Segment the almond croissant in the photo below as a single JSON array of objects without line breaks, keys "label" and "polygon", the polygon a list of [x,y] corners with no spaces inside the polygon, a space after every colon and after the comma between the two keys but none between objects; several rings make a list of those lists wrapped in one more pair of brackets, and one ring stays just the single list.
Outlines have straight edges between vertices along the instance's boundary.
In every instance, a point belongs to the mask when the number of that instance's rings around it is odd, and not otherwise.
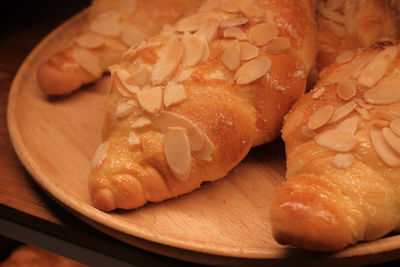
[{"label": "almond croissant", "polygon": [[286,146],[287,164],[287,180],[277,188],[271,210],[271,221],[274,236],[278,242],[312,250],[335,251],[362,240],[371,240],[379,238],[392,231],[400,229],[400,78],[400,62],[399,43],[384,42],[379,43],[368,49],[357,51],[344,62],[334,64],[322,71],[320,79],[312,91],[299,99],[285,118],[282,134]]},{"label": "almond croissant", "polygon": [[69,93],[80,88],[83,84],[87,84],[98,80],[110,65],[119,62],[121,55],[132,45],[160,32],[164,24],[172,22],[184,14],[198,8],[201,0],[94,0],[88,10],[87,20],[73,39],[59,52],[54,55],[48,60],[41,64],[37,72],[37,79],[40,89],[45,93],[51,95],[57,95]]},{"label": "almond croissant", "polygon": [[106,211],[137,208],[149,201],[157,202],[189,192],[199,187],[203,181],[212,181],[223,177],[246,156],[251,147],[268,142],[279,136],[282,120],[292,103],[304,93],[307,74],[314,62],[316,51],[316,32],[314,19],[315,3],[311,1],[284,0],[205,1],[195,14],[185,17],[163,31],[160,35],[130,48],[123,56],[121,63],[111,67],[112,88],[108,99],[102,142],[96,151],[89,181],[89,189],[94,207]]}]

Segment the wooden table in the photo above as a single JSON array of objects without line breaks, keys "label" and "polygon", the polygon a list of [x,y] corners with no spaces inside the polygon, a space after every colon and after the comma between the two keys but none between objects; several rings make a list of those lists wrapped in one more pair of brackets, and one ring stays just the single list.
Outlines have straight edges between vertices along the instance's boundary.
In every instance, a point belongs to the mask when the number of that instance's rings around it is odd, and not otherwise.
[{"label": "wooden table", "polygon": [[187,263],[148,252],[131,246],[110,237],[80,221],[62,208],[42,190],[37,186],[32,178],[22,165],[16,155],[11,144],[7,128],[6,113],[9,90],[13,79],[20,65],[34,46],[52,30],[66,20],[90,4],[90,1],[77,0],[73,1],[29,0],[0,1],[0,143],[0,235],[5,236],[29,244],[34,245],[93,266],[114,266],[149,265],[156,266],[187,265]]}]

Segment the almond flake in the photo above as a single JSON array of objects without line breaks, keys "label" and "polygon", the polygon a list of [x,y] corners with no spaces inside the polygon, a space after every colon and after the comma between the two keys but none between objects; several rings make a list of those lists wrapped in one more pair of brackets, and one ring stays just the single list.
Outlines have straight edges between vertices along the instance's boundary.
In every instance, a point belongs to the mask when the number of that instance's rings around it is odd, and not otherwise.
[{"label": "almond flake", "polygon": [[118,118],[123,118],[130,114],[132,111],[133,110],[133,106],[126,102],[122,102],[120,103],[119,103],[115,110],[115,117]]},{"label": "almond flake", "polygon": [[357,107],[357,103],[355,101],[351,101],[341,106],[334,111],[331,117],[328,122],[329,123],[333,123],[343,118],[349,114]]},{"label": "almond flake", "polygon": [[253,44],[258,45],[263,45],[268,43],[279,35],[279,31],[275,25],[270,24],[266,23],[261,24],[256,25],[250,29],[249,34],[249,39]]},{"label": "almond flake", "polygon": [[207,41],[211,41],[215,39],[219,25],[219,20],[215,19],[209,19],[205,21],[196,32],[195,34],[196,36],[200,36],[202,35],[206,37]]},{"label": "almond flake", "polygon": [[246,40],[247,38],[246,34],[240,29],[236,27],[230,27],[226,29],[225,29],[223,33],[224,38],[233,38],[239,40]]},{"label": "almond flake", "polygon": [[101,143],[97,148],[92,159],[92,168],[96,168],[100,166],[103,162],[106,156],[107,156],[108,148],[108,144],[104,143]]},{"label": "almond flake", "polygon": [[214,145],[211,141],[207,135],[204,135],[204,144],[201,150],[196,152],[195,153],[195,157],[199,158],[206,161],[211,161],[212,159],[212,155],[215,150],[215,146]]},{"label": "almond flake", "polygon": [[316,134],[314,134],[316,133],[307,126],[303,126],[301,129],[302,134],[306,137],[309,138],[314,138]]},{"label": "almond flake", "polygon": [[347,132],[342,131],[338,130],[328,130],[316,136],[315,140],[318,145],[331,149],[335,151],[343,152],[347,152],[353,149],[356,145],[358,141],[358,140],[354,135]]},{"label": "almond flake", "polygon": [[339,13],[326,7],[323,1],[319,1],[317,8],[319,13],[325,17],[333,21],[340,23],[345,23],[345,17]]},{"label": "almond flake", "polygon": [[355,160],[355,158],[353,154],[349,153],[340,153],[336,155],[335,156],[332,162],[335,167],[342,169],[346,169],[352,165]]},{"label": "almond flake", "polygon": [[329,21],[328,24],[328,26],[331,32],[338,37],[342,37],[341,38],[345,37],[347,33],[347,29],[343,26],[332,21]]},{"label": "almond flake", "polygon": [[339,83],[337,87],[337,92],[338,96],[344,100],[349,100],[353,97],[354,97],[356,93],[356,89],[354,83],[349,80],[344,80]]},{"label": "almond flake", "polygon": [[[120,68],[114,68],[116,69],[112,71],[115,73],[113,74],[117,76],[124,88],[122,89],[126,89],[126,90],[131,93],[136,93],[138,92],[140,88],[137,86],[132,84],[132,82],[130,78],[130,74],[127,70]],[[126,93],[120,92],[122,95],[127,96],[129,96],[129,94],[128,95],[124,95]],[[129,80],[130,82],[127,81]]]},{"label": "almond flake", "polygon": [[379,109],[374,109],[370,112],[372,116],[384,119],[385,120],[390,121],[396,118],[394,114],[385,110]]},{"label": "almond flake", "polygon": [[363,119],[368,120],[371,118],[371,117],[367,109],[359,107],[356,107],[355,110],[360,114]]},{"label": "almond flake", "polygon": [[289,49],[291,47],[291,43],[289,39],[285,37],[276,37],[267,44],[263,48],[266,53],[278,53],[285,50]]},{"label": "almond flake", "polygon": [[369,110],[373,108],[373,105],[368,105],[370,104],[365,103],[365,101],[361,99],[354,99],[359,106],[365,109]]},{"label": "almond flake", "polygon": [[394,133],[393,132],[390,128],[385,127],[385,128],[382,129],[382,133],[385,139],[390,146],[398,153],[400,153],[400,137]]},{"label": "almond flake", "polygon": [[108,13],[110,14],[105,14],[98,17],[91,23],[89,27],[91,31],[107,36],[118,36],[121,34],[122,28],[121,24],[119,22],[119,17],[118,15],[113,13]]},{"label": "almond flake", "polygon": [[97,77],[102,76],[100,75],[104,72],[103,71],[99,62],[96,56],[87,50],[85,49],[75,49],[73,53],[73,57],[78,64],[87,71],[91,74]]},{"label": "almond flake", "polygon": [[240,63],[240,45],[238,40],[234,40],[229,42],[226,48],[224,53],[221,58],[221,60],[224,64],[229,70],[235,70],[239,67]]},{"label": "almond flake", "polygon": [[308,127],[312,130],[313,130],[317,129],[326,124],[329,120],[332,114],[333,114],[334,108],[332,105],[326,105],[321,107],[312,113],[309,117],[308,123]]},{"label": "almond flake", "polygon": [[74,41],[80,46],[85,48],[92,49],[100,47],[105,43],[105,41],[103,37],[92,33],[85,33],[74,38]]},{"label": "almond flake", "polygon": [[160,86],[156,86],[151,88],[139,91],[137,94],[137,98],[139,103],[142,107],[145,110],[150,113],[156,113],[160,111],[162,103],[162,90]]},{"label": "almond flake", "polygon": [[312,96],[312,99],[318,99],[323,95],[326,90],[326,88],[324,87],[322,87],[317,90],[315,92]]},{"label": "almond flake", "polygon": [[400,90],[397,85],[391,84],[383,84],[374,87],[364,92],[364,99],[367,103],[374,104],[390,104],[396,102],[400,100]]},{"label": "almond flake", "polygon": [[176,23],[176,30],[180,32],[193,32],[199,30],[199,29],[203,24],[205,21],[214,19],[221,22],[222,18],[221,14],[213,12],[207,12],[205,13],[197,13],[187,17],[180,20]]},{"label": "almond flake", "polygon": [[203,62],[208,60],[210,56],[210,50],[209,45],[207,40],[204,36],[200,36],[200,37],[202,40],[204,45],[204,49],[203,54],[201,58],[201,62],[202,60]]},{"label": "almond flake", "polygon": [[191,34],[187,32],[185,32],[182,37],[182,41],[184,45],[184,53],[182,61],[183,66],[193,66],[197,64],[200,61],[205,49],[204,43],[202,39],[197,36]]},{"label": "almond flake", "polygon": [[235,75],[235,79],[238,85],[246,84],[250,83],[262,77],[270,70],[271,66],[271,61],[268,57],[264,56],[263,57],[259,57],[248,62],[244,64],[236,71]]},{"label": "almond flake", "polygon": [[372,125],[376,127],[380,127],[381,128],[389,126],[389,122],[385,120],[381,120],[380,119],[376,120],[372,120],[371,122],[371,126]]},{"label": "almond flake", "polygon": [[398,118],[395,119],[390,122],[390,128],[396,135],[400,136],[400,119],[396,119]]},{"label": "almond flake", "polygon": [[381,129],[377,127],[372,127],[370,131],[371,141],[372,145],[380,158],[381,158],[383,162],[392,167],[395,167],[400,166],[400,156],[387,142],[384,137]]},{"label": "almond flake", "polygon": [[354,57],[356,53],[355,50],[345,50],[336,57],[336,63],[340,63],[338,64],[344,63],[349,61]]},{"label": "almond flake", "polygon": [[204,148],[205,142],[205,134],[192,122],[186,118],[178,114],[171,112],[165,111],[161,111],[160,113],[152,116],[152,119],[157,126],[159,127],[162,132],[166,132],[169,127],[180,127],[185,129],[190,142],[190,149],[193,151],[200,151]]},{"label": "almond flake", "polygon": [[220,26],[222,27],[226,27],[239,26],[247,23],[248,22],[248,18],[244,17],[233,17],[235,18],[230,18],[221,22]]},{"label": "almond flake", "polygon": [[135,45],[135,44],[140,42],[146,38],[146,34],[135,27],[131,26],[125,26],[123,30],[121,36],[122,41],[127,45],[130,47],[131,46]]},{"label": "almond flake", "polygon": [[129,85],[138,86],[143,86],[148,80],[151,74],[149,68],[145,66],[141,65],[137,70],[125,78],[125,82]]},{"label": "almond flake", "polygon": [[132,131],[130,131],[129,134],[127,141],[128,141],[129,146],[133,146],[138,145],[140,144],[140,140],[138,136]]},{"label": "almond flake", "polygon": [[131,125],[132,128],[137,129],[135,128],[140,128],[151,124],[151,121],[149,117],[145,115],[141,116],[140,116],[137,118],[135,120]]},{"label": "almond flake", "polygon": [[336,130],[338,130],[350,133],[351,134],[355,134],[356,131],[358,126],[359,118],[358,116],[353,116],[344,120],[335,127]]},{"label": "almond flake", "polygon": [[184,46],[181,41],[174,39],[168,41],[166,46],[163,50],[161,56],[158,60],[153,71],[152,75],[152,79],[154,84],[159,84],[165,81],[170,75],[174,73],[180,63],[183,56],[184,50]]},{"label": "almond flake", "polygon": [[244,60],[246,61],[254,58],[258,56],[259,52],[259,48],[247,42],[240,42],[240,60]]},{"label": "almond flake", "polygon": [[388,47],[373,57],[366,67],[361,71],[358,81],[362,84],[371,87],[373,86],[386,74],[387,70],[394,59],[397,55],[398,50],[397,47]]},{"label": "almond flake", "polygon": [[189,79],[191,77],[193,70],[189,69],[185,69],[187,70],[182,70],[177,76],[176,81],[179,82],[185,81]]},{"label": "almond flake", "polygon": [[165,107],[169,107],[170,105],[179,103],[185,100],[186,98],[185,87],[182,85],[177,83],[171,82],[170,81],[165,88],[164,93],[164,103]]},{"label": "almond flake", "polygon": [[190,173],[192,157],[191,157],[189,140],[185,129],[180,127],[170,127],[165,131],[164,146],[164,150],[166,161],[172,172],[178,180],[183,181],[188,179]]},{"label": "almond flake", "polygon": [[234,1],[226,1],[222,6],[222,10],[229,13],[235,13],[240,11],[240,7],[239,4]]}]

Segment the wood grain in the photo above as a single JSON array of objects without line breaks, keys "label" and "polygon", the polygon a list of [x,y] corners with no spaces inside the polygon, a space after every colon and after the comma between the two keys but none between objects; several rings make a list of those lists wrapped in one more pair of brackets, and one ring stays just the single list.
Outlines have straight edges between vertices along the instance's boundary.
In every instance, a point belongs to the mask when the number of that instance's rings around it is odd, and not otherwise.
[{"label": "wood grain", "polygon": [[12,142],[20,160],[38,184],[68,210],[86,222],[106,233],[132,245],[167,256],[199,263],[231,265],[250,263],[278,265],[291,263],[318,264],[334,265],[340,263],[374,263],[400,257],[400,236],[395,235],[371,242],[359,244],[334,254],[324,254],[303,251],[278,245],[271,236],[268,214],[272,196],[276,187],[284,178],[285,168],[284,147],[281,140],[253,149],[245,159],[223,179],[213,183],[205,183],[201,189],[186,195],[157,204],[150,204],[133,211],[123,211],[104,213],[92,207],[87,190],[87,176],[89,172],[91,158],[100,140],[100,130],[103,118],[103,108],[109,81],[107,77],[73,94],[64,97],[48,98],[40,92],[37,86],[35,72],[40,63],[65,44],[83,22],[87,13],[83,12],[68,21],[48,36],[33,50],[19,70],[13,82],[9,98],[7,115],[9,130]]}]

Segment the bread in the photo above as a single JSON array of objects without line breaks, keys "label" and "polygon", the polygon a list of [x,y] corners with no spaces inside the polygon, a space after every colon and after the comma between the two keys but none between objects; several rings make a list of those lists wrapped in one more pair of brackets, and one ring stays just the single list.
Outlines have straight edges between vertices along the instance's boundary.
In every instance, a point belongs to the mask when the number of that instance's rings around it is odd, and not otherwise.
[{"label": "bread", "polygon": [[[341,53],[344,58],[348,52],[360,48],[365,48],[370,46],[378,41],[389,39],[396,40],[400,37],[399,18],[398,10],[393,0],[370,0],[366,1],[358,0],[320,0],[318,4],[316,21],[318,25],[318,54],[316,64],[318,71],[334,62]],[[338,58],[340,62],[341,57]]]},{"label": "bread", "polygon": [[299,99],[285,118],[282,134],[285,143],[287,159],[287,180],[278,187],[272,204],[270,216],[273,234],[278,242],[307,249],[326,251],[336,251],[363,240],[373,240],[379,238],[392,231],[400,229],[400,133],[400,96],[398,88],[400,83],[400,64],[399,43],[381,42],[368,49],[359,50],[343,62],[333,64],[322,71],[320,79],[314,89],[303,97]]},{"label": "bread", "polygon": [[99,79],[110,65],[119,62],[122,53],[134,44],[160,32],[165,24],[170,23],[200,5],[201,0],[114,0],[94,0],[88,10],[87,20],[73,39],[63,49],[41,64],[37,71],[37,79],[39,87],[45,94],[54,95],[70,93],[84,85]]},{"label": "bread", "polygon": [[314,18],[315,1],[272,0],[244,1],[215,1],[205,1],[196,13],[182,19],[156,37],[132,47],[124,54],[121,63],[111,67],[112,88],[108,99],[102,142],[95,153],[89,180],[89,189],[93,205],[104,212],[116,209],[134,209],[148,202],[158,202],[193,191],[206,181],[212,181],[223,177],[246,156],[251,147],[269,142],[279,136],[283,117],[294,101],[304,93],[307,75],[315,59],[316,51],[316,30]]}]

